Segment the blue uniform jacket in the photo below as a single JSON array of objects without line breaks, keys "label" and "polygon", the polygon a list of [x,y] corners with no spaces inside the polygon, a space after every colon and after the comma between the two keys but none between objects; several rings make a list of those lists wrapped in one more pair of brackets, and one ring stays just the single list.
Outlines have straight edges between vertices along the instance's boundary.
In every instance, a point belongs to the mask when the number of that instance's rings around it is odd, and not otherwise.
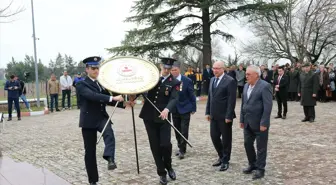
[{"label": "blue uniform jacket", "polygon": [[173,111],[173,113],[186,114],[184,113],[196,112],[196,97],[194,93],[194,86],[191,79],[183,75],[181,75],[181,82],[180,86],[179,97],[177,102],[175,111]]}]

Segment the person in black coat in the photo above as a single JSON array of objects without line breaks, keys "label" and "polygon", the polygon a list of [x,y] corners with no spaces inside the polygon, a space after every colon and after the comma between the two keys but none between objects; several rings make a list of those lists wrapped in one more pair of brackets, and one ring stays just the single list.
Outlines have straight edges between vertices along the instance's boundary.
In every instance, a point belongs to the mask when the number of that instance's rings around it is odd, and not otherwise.
[{"label": "person in black coat", "polygon": [[[278,107],[278,114],[275,118],[277,119],[278,118],[286,119],[286,115],[288,111],[287,101],[288,89],[289,83],[289,79],[288,75],[285,74],[285,70],[283,66],[280,66],[278,69],[278,76],[274,79],[275,95],[277,101]],[[282,113],[282,105],[284,107],[283,116]]]},{"label": "person in black coat", "polygon": [[4,89],[8,91],[7,99],[8,105],[8,120],[6,121],[11,121],[12,119],[12,109],[13,101],[17,112],[18,121],[19,120],[21,120],[21,115],[19,101],[21,86],[19,81],[15,80],[15,75],[11,75],[10,78],[10,80],[5,83],[5,85]]},{"label": "person in black coat", "polygon": [[203,76],[204,92],[207,96],[208,95],[209,89],[210,80],[214,75],[212,69],[211,70],[210,65],[206,65],[206,67],[203,71]]},{"label": "person in black coat", "polygon": [[[172,159],[171,128],[170,124],[166,120],[167,117],[171,122],[171,113],[175,108],[179,98],[180,82],[170,74],[173,63],[177,60],[170,58],[161,58],[162,60],[160,65],[161,71],[161,75],[160,80],[155,87],[148,91],[147,98],[161,111],[161,115],[149,101],[145,100],[144,104],[141,110],[139,117],[143,119],[146,129],[148,136],[150,146],[154,159],[157,169],[157,173],[160,177],[160,184],[167,184],[168,182],[166,175],[168,174],[171,179],[174,180],[176,179],[176,175],[174,170],[172,167]],[[129,97],[132,103],[138,95]]]},{"label": "person in black coat", "polygon": [[[117,102],[117,101],[122,102],[123,101],[123,97],[121,95],[115,96],[111,96],[108,91],[101,86],[96,79],[97,79],[99,72],[99,61],[102,59],[99,57],[90,57],[83,60],[83,63],[86,64],[86,72],[88,73],[88,77],[84,80],[77,83],[76,86],[76,90],[80,99],[81,106],[80,107],[80,114],[79,125],[82,129],[82,134],[84,142],[85,154],[85,164],[89,182],[92,185],[96,185],[99,178],[97,166],[96,153],[97,131],[102,132],[103,129],[109,117],[108,113],[106,111],[106,104],[114,106]],[[110,121],[107,126],[103,134],[104,144],[105,142],[105,148],[103,158],[108,161],[108,170],[112,170],[117,168],[115,161],[115,140],[113,130],[111,126],[112,122]],[[121,102],[118,106],[120,108],[126,108]]]}]

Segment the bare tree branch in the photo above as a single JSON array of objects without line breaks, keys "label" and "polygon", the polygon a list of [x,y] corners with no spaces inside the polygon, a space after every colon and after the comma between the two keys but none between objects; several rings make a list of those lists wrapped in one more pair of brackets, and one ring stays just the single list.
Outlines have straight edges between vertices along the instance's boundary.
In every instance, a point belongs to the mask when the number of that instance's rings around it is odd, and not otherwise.
[{"label": "bare tree branch", "polygon": [[15,11],[11,11],[10,9],[13,3],[13,0],[8,4],[8,5],[3,8],[0,7],[0,23],[9,23],[14,21],[12,20],[1,20],[3,19],[7,19],[12,17],[26,10],[25,9],[24,7],[17,7]]},{"label": "bare tree branch", "polygon": [[336,1],[332,0],[283,0],[286,4],[287,8],[283,10],[275,10],[270,13],[266,13],[259,16],[251,25],[251,26],[259,40],[246,45],[244,49],[252,56],[264,58],[273,58],[278,57],[290,59],[292,61],[301,60],[306,60],[314,63],[320,61],[322,55],[328,47],[336,45]]}]

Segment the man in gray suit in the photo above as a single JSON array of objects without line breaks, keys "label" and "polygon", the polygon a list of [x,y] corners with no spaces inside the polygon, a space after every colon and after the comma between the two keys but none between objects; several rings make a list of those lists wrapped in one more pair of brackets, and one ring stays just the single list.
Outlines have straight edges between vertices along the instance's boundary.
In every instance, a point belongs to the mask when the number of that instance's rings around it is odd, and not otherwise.
[{"label": "man in gray suit", "polygon": [[232,124],[233,120],[236,116],[234,111],[236,103],[237,83],[235,79],[224,73],[224,62],[215,62],[213,65],[213,72],[215,77],[211,78],[206,109],[206,117],[209,122],[210,120],[210,133],[213,144],[218,154],[219,159],[212,166],[220,166],[219,171],[226,171],[229,167],[229,163],[231,154],[232,142]]},{"label": "man in gray suit", "polygon": [[[261,72],[258,66],[251,65],[247,69],[246,73],[247,83],[244,87],[241,108],[240,123],[240,127],[244,129],[244,144],[249,164],[247,168],[242,171],[246,174],[251,174],[255,169],[255,174],[253,175],[253,179],[258,179],[264,177],[266,162],[267,151],[268,133],[270,125],[270,117],[272,109],[272,88],[270,84],[260,79]],[[257,156],[254,147],[254,142],[256,139],[257,145]]]}]

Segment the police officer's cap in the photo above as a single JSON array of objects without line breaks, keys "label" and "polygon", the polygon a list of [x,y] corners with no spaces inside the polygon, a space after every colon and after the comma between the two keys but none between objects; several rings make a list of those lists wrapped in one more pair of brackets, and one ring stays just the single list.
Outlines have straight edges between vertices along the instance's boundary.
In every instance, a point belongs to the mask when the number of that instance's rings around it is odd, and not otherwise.
[{"label": "police officer's cap", "polygon": [[161,63],[165,66],[163,67],[169,69],[172,68],[172,66],[176,60],[176,59],[165,57],[161,57],[160,60],[161,58]]},{"label": "police officer's cap", "polygon": [[102,58],[97,56],[91,56],[93,57],[89,57],[83,60],[83,62],[86,66],[87,67],[99,67],[99,64]]}]

